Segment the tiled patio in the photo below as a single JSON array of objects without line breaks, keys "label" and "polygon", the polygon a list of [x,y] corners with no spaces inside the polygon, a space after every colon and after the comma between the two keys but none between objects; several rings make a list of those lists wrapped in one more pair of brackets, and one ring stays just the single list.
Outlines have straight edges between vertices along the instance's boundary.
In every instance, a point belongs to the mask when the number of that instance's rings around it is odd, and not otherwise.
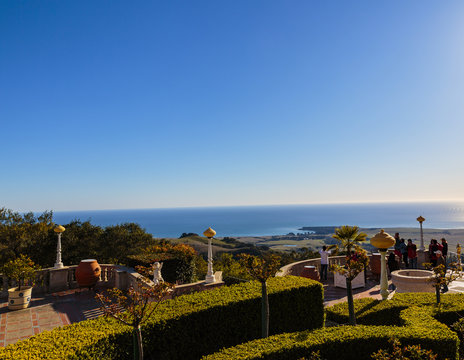
[{"label": "tiled patio", "polygon": [[57,293],[40,298],[33,298],[29,308],[23,310],[13,311],[8,311],[7,302],[0,303],[0,346],[5,346],[39,333],[48,330],[80,321],[97,317],[101,315],[98,304],[94,298],[94,292],[86,290],[81,291],[77,290]]}]

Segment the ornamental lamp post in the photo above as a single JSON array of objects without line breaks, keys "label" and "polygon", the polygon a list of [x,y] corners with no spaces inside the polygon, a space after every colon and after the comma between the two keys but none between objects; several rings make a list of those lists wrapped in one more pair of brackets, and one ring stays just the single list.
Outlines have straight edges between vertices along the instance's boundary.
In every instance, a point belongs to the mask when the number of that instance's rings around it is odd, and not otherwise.
[{"label": "ornamental lamp post", "polygon": [[386,263],[386,255],[387,249],[395,244],[395,240],[392,236],[387,233],[383,229],[369,240],[371,244],[378,249],[381,256],[381,270],[380,285],[381,289],[380,293],[382,297],[382,300],[386,300],[388,297],[388,285]]},{"label": "ornamental lamp post", "polygon": [[425,249],[423,237],[423,231],[422,224],[425,220],[425,218],[421,216],[420,216],[416,219],[420,224],[420,228],[421,242],[420,249],[421,251],[425,251]]},{"label": "ornamental lamp post", "polygon": [[208,238],[208,268],[206,277],[205,282],[207,284],[213,283],[215,282],[215,278],[213,273],[213,269],[212,248],[212,238],[216,235],[216,231],[214,231],[210,226],[208,229],[204,231],[203,235]]},{"label": "ornamental lamp post", "polygon": [[57,226],[56,226],[54,230],[57,234],[58,235],[57,250],[56,262],[54,266],[55,269],[59,269],[64,267],[61,257],[61,236],[65,229],[63,226],[59,225]]}]

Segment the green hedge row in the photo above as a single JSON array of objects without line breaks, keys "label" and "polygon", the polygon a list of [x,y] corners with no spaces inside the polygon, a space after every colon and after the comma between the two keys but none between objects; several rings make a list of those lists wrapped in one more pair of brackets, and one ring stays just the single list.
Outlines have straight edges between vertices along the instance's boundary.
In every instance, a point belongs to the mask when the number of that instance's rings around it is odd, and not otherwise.
[{"label": "green hedge row", "polygon": [[[257,281],[182,296],[162,302],[154,315],[142,328],[145,351],[158,359],[196,359],[225,347],[231,346],[260,337],[261,286]],[[132,359],[132,341],[131,328],[122,325],[111,319],[100,318],[95,320],[86,321],[39,334],[29,339],[0,349],[0,359],[20,360],[25,359]],[[320,283],[304,278],[289,276],[282,278],[273,278],[268,281],[270,312],[270,334],[321,328],[324,322],[323,289]]]},{"label": "green hedge row", "polygon": [[[445,294],[441,296],[441,304],[435,307],[435,294],[431,293],[401,293],[395,295],[393,299],[388,301],[375,300],[371,298],[366,298],[354,301],[357,324],[376,325],[402,325],[403,323],[400,317],[401,311],[411,306],[418,306],[430,308],[435,319],[449,326],[464,315],[464,294]],[[341,324],[348,323],[348,308],[346,302],[332,306],[326,309],[326,315],[327,319]]]},{"label": "green hedge row", "polygon": [[[266,339],[256,340],[236,346],[205,357],[204,360],[245,359],[272,359],[291,360],[310,356],[313,351],[320,351],[322,358],[346,360],[370,359],[371,354],[381,348],[388,348],[388,340],[392,337],[398,338],[403,345],[419,344],[424,348],[432,350],[439,355],[439,359],[457,359],[459,346],[459,341],[456,333],[450,330],[447,325],[451,325],[455,320],[464,314],[464,295],[447,295],[442,298],[443,303],[438,307],[434,305],[435,301],[435,294],[397,294],[392,301],[379,301],[371,299],[362,299],[354,301],[358,322],[367,325],[333,327],[317,330],[277,335]],[[343,323],[348,322],[348,310],[346,302],[327,309],[326,319]],[[436,319],[445,320],[444,324]]]}]

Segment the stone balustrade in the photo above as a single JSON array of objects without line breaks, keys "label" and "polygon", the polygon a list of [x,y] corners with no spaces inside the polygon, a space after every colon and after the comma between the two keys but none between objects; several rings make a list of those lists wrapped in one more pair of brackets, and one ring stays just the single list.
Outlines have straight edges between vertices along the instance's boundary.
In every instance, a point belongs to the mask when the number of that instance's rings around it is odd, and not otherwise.
[{"label": "stone balustrade", "polygon": [[[51,268],[46,268],[37,272],[35,283],[33,290],[33,296],[41,295],[61,291],[78,288],[79,286],[75,277],[75,272],[78,265],[71,265],[59,269]],[[125,272],[125,267],[111,264],[100,264],[101,270],[101,274],[97,284],[102,287],[115,287],[118,281],[117,276]],[[8,289],[17,285],[14,282],[9,280],[6,276],[0,275],[2,280],[1,287],[0,298],[8,298]]]},{"label": "stone balustrade", "polygon": [[[35,284],[33,290],[33,296],[38,296],[71,289],[75,289],[79,287],[75,277],[76,265],[66,266],[60,269],[50,268],[43,269],[37,272]],[[120,265],[108,264],[100,264],[101,274],[96,286],[103,288],[111,288],[115,287],[122,290],[126,290],[131,286],[137,289],[137,282],[142,276],[132,268]],[[222,272],[215,272],[215,282],[211,284],[207,284],[203,281],[188,284],[178,285],[170,296],[173,297],[190,292],[206,290],[225,285],[222,281]],[[6,276],[0,274],[1,285],[0,298],[8,298],[8,289],[17,285],[14,282],[9,280]]]}]

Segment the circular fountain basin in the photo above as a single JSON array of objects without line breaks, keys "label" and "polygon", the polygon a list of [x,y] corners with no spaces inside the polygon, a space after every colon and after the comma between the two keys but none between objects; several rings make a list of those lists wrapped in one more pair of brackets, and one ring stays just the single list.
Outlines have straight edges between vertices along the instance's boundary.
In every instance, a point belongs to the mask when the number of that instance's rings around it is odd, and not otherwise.
[{"label": "circular fountain basin", "polygon": [[396,293],[417,292],[435,292],[435,289],[432,284],[430,280],[433,276],[433,272],[428,270],[409,269],[399,270],[391,272],[392,283],[396,286]]}]

